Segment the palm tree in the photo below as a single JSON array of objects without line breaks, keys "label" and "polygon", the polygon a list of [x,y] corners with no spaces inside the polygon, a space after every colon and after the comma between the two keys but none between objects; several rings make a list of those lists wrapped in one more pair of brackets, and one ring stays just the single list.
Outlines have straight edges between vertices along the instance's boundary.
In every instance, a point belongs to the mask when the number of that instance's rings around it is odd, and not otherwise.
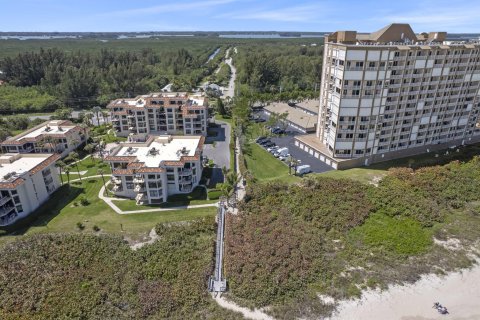
[{"label": "palm tree", "polygon": [[109,116],[108,112],[102,111],[101,114],[104,121],[104,124],[107,124],[108,120],[108,116]]},{"label": "palm tree", "polygon": [[61,180],[61,184],[63,185],[64,181],[63,183],[62,171],[66,166],[66,164],[62,161],[60,160],[56,162],[55,166],[59,169],[59,173]]},{"label": "palm tree", "polygon": [[78,175],[80,180],[81,183],[82,181],[82,180],[79,169],[78,165],[79,157],[78,153],[77,152],[73,152],[68,156],[74,161],[75,167],[76,165]]},{"label": "palm tree", "polygon": [[99,127],[100,126],[100,122],[99,113],[101,112],[101,108],[99,106],[95,106],[95,108],[94,106],[92,110],[95,114],[97,119],[97,123]]},{"label": "palm tree", "polygon": [[108,197],[108,189],[107,189],[105,180],[104,175],[104,170],[102,169],[98,169],[97,173],[101,175],[103,182],[103,186],[104,184],[105,191],[107,194]]},{"label": "palm tree", "polygon": [[65,167],[64,171],[67,176],[68,185],[70,185],[70,175],[69,177],[71,168],[70,166],[65,166]]},{"label": "palm tree", "polygon": [[92,161],[93,164],[94,162],[94,156],[95,146],[92,144],[87,144],[84,148],[85,151],[89,154],[90,154]]},{"label": "palm tree", "polygon": [[89,112],[85,113],[85,115],[84,120],[87,125],[87,126],[91,126],[92,125],[93,113]]}]

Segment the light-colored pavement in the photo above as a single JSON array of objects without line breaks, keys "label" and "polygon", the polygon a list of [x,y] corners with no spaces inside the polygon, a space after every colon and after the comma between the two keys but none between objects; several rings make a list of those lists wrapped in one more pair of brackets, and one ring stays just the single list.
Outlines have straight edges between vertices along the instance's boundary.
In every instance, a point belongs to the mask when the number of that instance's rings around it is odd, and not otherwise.
[{"label": "light-colored pavement", "polygon": [[[224,98],[228,97],[233,98],[235,94],[235,87],[236,73],[236,69],[233,65],[232,63],[232,59],[231,57],[225,60],[225,62],[230,66],[231,72],[231,77],[227,89],[226,87],[223,93],[223,98]],[[233,49],[236,51],[236,48]]]},{"label": "light-colored pavement", "polygon": [[[127,200],[125,199],[116,198],[108,197],[104,196],[105,188],[103,185],[99,192],[98,197],[102,200],[113,209],[116,213],[121,214],[130,214],[143,213],[156,212],[169,211],[189,209],[209,207],[216,207],[217,203],[197,205],[182,206],[167,208],[150,209],[136,210],[128,211],[124,211],[119,208],[113,202],[113,200],[118,201]],[[96,176],[91,176],[94,177]]]},{"label": "light-colored pavement", "polygon": [[[39,118],[39,119],[46,120],[50,120],[50,117],[54,115],[53,112],[52,114],[46,115],[36,115],[28,116],[29,119],[32,120]],[[90,110],[85,110],[83,111],[73,111],[72,114],[72,118],[77,119],[79,116],[80,112],[93,112]],[[93,113],[92,124],[97,127],[98,123],[95,113]],[[99,121],[100,119],[100,124],[103,124],[105,122],[102,116],[100,114]],[[107,118],[107,123],[111,121],[110,116],[109,114]]]}]

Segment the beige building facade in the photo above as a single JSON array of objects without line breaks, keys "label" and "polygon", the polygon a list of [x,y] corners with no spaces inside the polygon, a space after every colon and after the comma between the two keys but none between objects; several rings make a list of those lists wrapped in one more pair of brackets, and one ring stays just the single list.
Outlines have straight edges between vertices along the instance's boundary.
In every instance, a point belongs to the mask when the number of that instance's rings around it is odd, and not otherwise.
[{"label": "beige building facade", "polygon": [[318,123],[315,135],[299,136],[294,144],[335,168],[344,168],[363,165],[386,160],[480,141],[480,132],[478,128],[478,111],[480,107],[480,43],[474,41],[464,42],[447,42],[445,32],[435,32],[415,34],[408,24],[393,24],[371,34],[359,34],[354,31],[342,31],[326,36],[325,41]]},{"label": "beige building facade", "polygon": [[200,94],[176,93],[168,93],[162,92],[139,96],[132,99],[118,99],[111,102],[107,107],[111,112],[112,120],[112,124],[117,136],[127,137],[131,134],[151,134],[202,135],[206,136],[207,132],[208,118],[208,99],[204,96]]},{"label": "beige building facade", "polygon": [[181,193],[190,193],[199,184],[202,174],[202,154],[205,137],[201,136],[176,136],[166,135],[162,136],[148,136],[145,141],[120,143],[104,160],[111,164],[112,172],[113,193],[117,196],[135,199],[138,204],[151,204],[167,202],[168,196]]}]

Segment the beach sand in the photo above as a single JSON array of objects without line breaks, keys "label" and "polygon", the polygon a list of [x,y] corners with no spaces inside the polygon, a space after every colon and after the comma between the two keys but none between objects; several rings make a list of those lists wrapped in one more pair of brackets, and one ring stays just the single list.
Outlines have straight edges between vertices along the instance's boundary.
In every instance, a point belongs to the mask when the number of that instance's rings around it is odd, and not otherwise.
[{"label": "beach sand", "polygon": [[[372,290],[365,291],[360,299],[340,302],[336,312],[331,319],[336,320],[374,320],[378,319],[424,320],[446,319],[451,320],[480,320],[480,265],[476,264],[472,268],[442,276],[431,275],[425,276],[415,283],[403,286],[396,285],[383,292]],[[439,302],[448,309],[450,315],[441,315],[432,307],[434,302]]]}]

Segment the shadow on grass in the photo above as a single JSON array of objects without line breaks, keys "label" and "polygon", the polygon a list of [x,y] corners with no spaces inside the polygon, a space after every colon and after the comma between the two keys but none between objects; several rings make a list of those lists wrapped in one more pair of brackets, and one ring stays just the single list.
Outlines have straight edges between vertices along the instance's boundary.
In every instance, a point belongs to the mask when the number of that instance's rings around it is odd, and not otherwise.
[{"label": "shadow on grass", "polygon": [[[33,212],[27,216],[6,227],[2,227],[3,234],[0,231],[0,236],[13,235],[23,235],[32,227],[41,226],[45,226],[55,217],[59,214],[61,210],[65,207],[74,199],[84,191],[84,189],[79,182],[73,182],[70,186],[66,184],[57,189],[49,199]],[[95,182],[95,180],[88,180],[88,183]]]},{"label": "shadow on grass", "polygon": [[456,160],[464,162],[467,162],[480,154],[480,143],[462,146],[451,149],[450,148],[431,152],[413,156],[396,159],[374,164],[366,168],[370,169],[387,170],[390,168],[399,167],[409,167],[413,169],[439,165],[444,165]]}]

